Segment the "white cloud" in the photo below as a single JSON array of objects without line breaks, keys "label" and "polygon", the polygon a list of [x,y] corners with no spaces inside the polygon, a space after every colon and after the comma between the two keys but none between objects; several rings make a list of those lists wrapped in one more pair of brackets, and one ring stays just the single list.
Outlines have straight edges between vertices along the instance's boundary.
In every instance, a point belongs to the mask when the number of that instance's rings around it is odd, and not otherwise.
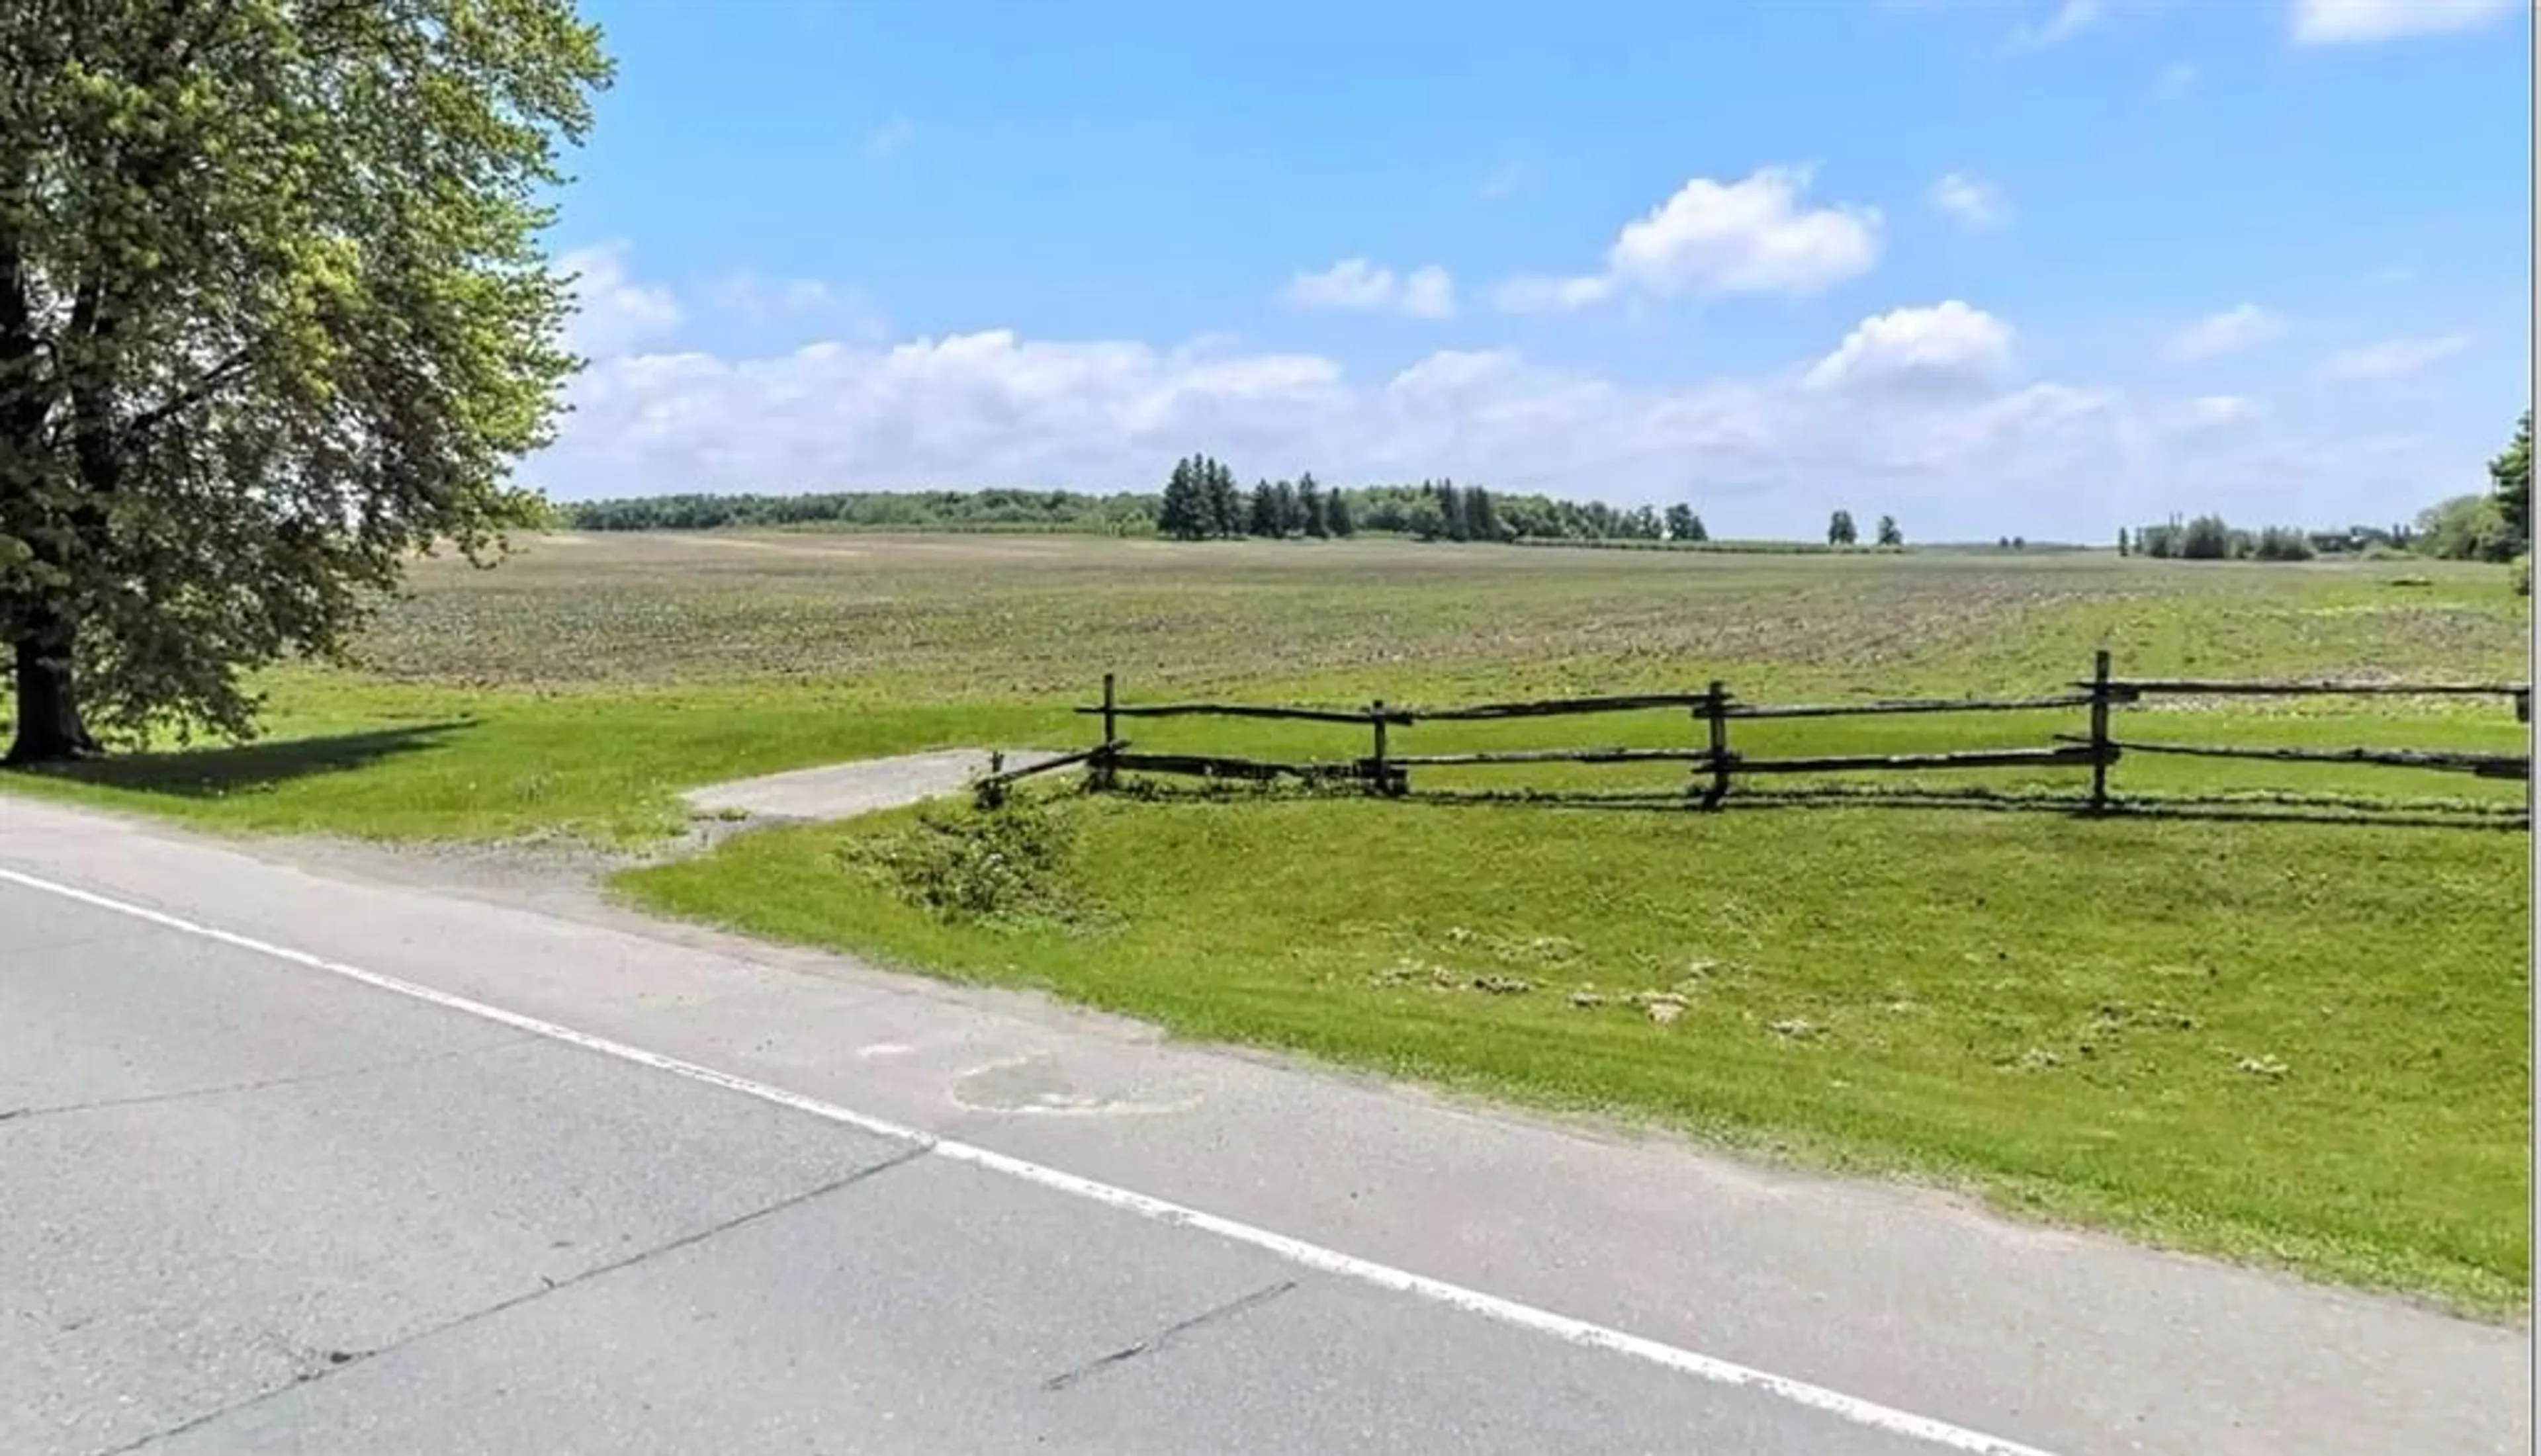
[{"label": "white cloud", "polygon": [[1454,316],[1455,303],[1452,276],[1442,267],[1427,264],[1401,275],[1361,258],[1345,258],[1320,273],[1295,275],[1282,292],[1282,299],[1293,308],[1314,311],[1392,312],[1418,318],[1441,319]]},{"label": "white cloud", "polygon": [[2181,362],[2204,360],[2251,349],[2281,336],[2287,328],[2283,318],[2253,304],[2243,304],[2197,320],[2172,337],[2165,346],[2166,357]]},{"label": "white cloud", "polygon": [[2513,11],[2516,0],[2293,0],[2290,19],[2291,37],[2296,44],[2313,45],[2368,43],[2409,36],[2459,33],[2477,29],[2499,20]]},{"label": "white cloud", "polygon": [[1875,209],[1843,206],[1809,209],[1801,203],[1811,177],[1807,169],[1767,167],[1734,183],[1695,177],[1649,214],[1623,227],[1600,274],[1559,278],[1521,277],[1503,284],[1496,295],[1504,307],[1524,312],[1574,309],[1604,300],[1628,289],[1658,298],[1743,294],[1814,295],[1870,270],[1879,255],[1881,217]]},{"label": "white cloud", "polygon": [[1986,231],[2001,227],[2009,221],[2010,211],[2007,201],[1996,184],[1965,173],[1954,172],[1939,177],[1928,190],[1927,196],[1932,204],[1971,231]]},{"label": "white cloud", "polygon": [[606,357],[626,351],[638,343],[666,335],[678,327],[682,316],[678,302],[667,289],[635,283],[627,269],[627,247],[621,243],[609,243],[566,252],[555,261],[558,273],[576,277],[571,289],[577,311],[565,328],[565,344],[576,353],[594,357]]},{"label": "white cloud", "polygon": [[2154,95],[2158,100],[2171,101],[2181,99],[2194,89],[2201,75],[2200,67],[2188,62],[2176,62],[2163,69],[2154,82]]},{"label": "white cloud", "polygon": [[2353,381],[2387,380],[2415,374],[2469,347],[2471,340],[2467,335],[2458,333],[2432,337],[2398,337],[2341,352],[2324,361],[2320,371],[2326,379]]},{"label": "white cloud", "polygon": [[2264,411],[2259,402],[2244,396],[2226,395],[2211,395],[2194,398],[2188,402],[2186,413],[2190,423],[2200,426],[2220,426],[2244,423],[2258,418]]},{"label": "white cloud", "polygon": [[2221,400],[2137,395],[2082,382],[2008,379],[2009,326],[1960,302],[1867,318],[1822,360],[1747,376],[1645,384],[1539,365],[1512,351],[1438,351],[1368,372],[1315,354],[1253,351],[1222,338],[1168,348],[1127,340],[1051,341],[998,330],[883,344],[829,342],[771,354],[627,353],[602,358],[574,381],[559,444],[530,463],[526,478],[564,499],[693,490],[907,489],[984,484],[1152,490],[1173,458],[1203,449],[1250,475],[1308,467],[1331,481],[1404,480],[1440,474],[1632,505],[1693,499],[1718,530],[1808,531],[1836,506],[1894,513],[1923,539],[2099,536],[2189,503],[2236,519],[2383,519],[2391,499],[2431,500],[2493,452],[2493,441],[2430,442],[2375,418],[2372,394],[2354,396],[2313,431]]},{"label": "white cloud", "polygon": [[1998,318],[1956,299],[1925,308],[1901,308],[1862,320],[1831,354],[1808,369],[1803,380],[1811,387],[1862,386],[1924,388],[1981,385],[2002,376],[2010,366],[2014,330]]},{"label": "white cloud", "polygon": [[2105,0],[2059,0],[2052,12],[2044,20],[2021,27],[2013,34],[2012,42],[2016,48],[2041,48],[2061,43],[2097,25],[2105,16]]},{"label": "white cloud", "polygon": [[1425,265],[1414,270],[1404,278],[1400,299],[1402,312],[1416,318],[1445,318],[1453,315],[1455,309],[1452,279],[1444,268],[1434,265]]},{"label": "white cloud", "polygon": [[907,118],[896,118],[879,127],[867,135],[863,143],[863,153],[871,161],[886,161],[898,155],[913,142],[916,132],[914,124]]}]

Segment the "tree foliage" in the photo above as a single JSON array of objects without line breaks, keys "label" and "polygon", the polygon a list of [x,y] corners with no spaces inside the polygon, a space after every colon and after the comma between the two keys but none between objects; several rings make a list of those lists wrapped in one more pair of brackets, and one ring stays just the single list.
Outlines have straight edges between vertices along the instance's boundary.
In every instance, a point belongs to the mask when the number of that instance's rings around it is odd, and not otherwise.
[{"label": "tree foliage", "polygon": [[2515,552],[2528,551],[2531,542],[2529,498],[2532,412],[2527,408],[2519,418],[2516,429],[2506,449],[2488,465],[2502,521]]},{"label": "tree foliage", "polygon": [[1849,548],[1857,542],[1857,530],[1850,511],[1839,509],[1832,514],[1827,532],[1827,539],[1830,545]]},{"label": "tree foliage", "polygon": [[1876,544],[1882,548],[1901,549],[1905,543],[1901,528],[1893,516],[1883,515],[1878,521],[1876,529]]},{"label": "tree foliage", "polygon": [[[2133,554],[2158,559],[2205,560],[2255,560],[2273,562],[2300,562],[2314,559],[2325,541],[2335,542],[2338,550],[2361,549],[2361,544],[2351,546],[2351,540],[2360,541],[2364,538],[2348,532],[2314,533],[2295,526],[2269,526],[2256,531],[2233,527],[2220,516],[2207,514],[2182,522],[2179,519],[2139,528],[2132,537]],[[2379,540],[2382,533],[2376,531],[2362,533]]]},{"label": "tree foliage", "polygon": [[2420,514],[2416,539],[2421,552],[2443,559],[2507,563],[2523,549],[2509,523],[2502,492],[2460,495],[2442,502]]},{"label": "tree foliage", "polygon": [[570,282],[552,273],[539,242],[560,147],[583,136],[609,70],[597,34],[562,0],[402,0],[395,6],[261,0],[23,0],[0,8],[0,630],[16,649],[17,759],[60,756],[160,729],[247,734],[254,713],[242,673],[292,654],[334,655],[412,551],[443,542],[481,560],[500,550],[503,530],[544,519],[537,497],[511,484],[512,463],[549,441],[559,387],[577,364],[560,344]]},{"label": "tree foliage", "polygon": [[1324,538],[1334,534],[1325,494],[1311,473],[1301,474],[1296,486],[1297,507],[1303,530],[1309,537]]},{"label": "tree foliage", "polygon": [[1201,477],[1209,521],[1215,534],[1226,538],[1244,534],[1246,520],[1245,501],[1230,467],[1212,457],[1202,457]]},{"label": "tree foliage", "polygon": [[1249,535],[1275,538],[1285,535],[1285,526],[1276,493],[1271,483],[1266,479],[1258,481],[1250,495],[1247,515]]},{"label": "tree foliage", "polygon": [[820,525],[853,528],[942,531],[1029,531],[1125,535],[1160,530],[1161,500],[1156,496],[1127,493],[1097,495],[1059,490],[993,488],[978,490],[766,494],[683,494],[579,502],[554,507],[555,524],[565,528],[600,531],[681,530]]}]

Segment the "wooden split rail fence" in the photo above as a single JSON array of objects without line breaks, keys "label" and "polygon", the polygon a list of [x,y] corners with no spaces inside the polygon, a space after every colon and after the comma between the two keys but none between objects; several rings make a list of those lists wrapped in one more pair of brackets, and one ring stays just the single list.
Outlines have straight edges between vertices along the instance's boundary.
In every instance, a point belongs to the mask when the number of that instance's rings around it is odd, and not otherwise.
[{"label": "wooden split rail fence", "polygon": [[[2092,674],[2062,692],[2027,697],[1889,700],[1845,704],[1757,704],[1740,701],[1717,679],[1702,691],[1559,698],[1416,709],[1376,701],[1359,710],[1198,702],[1132,705],[1119,701],[1116,676],[1105,674],[1102,702],[1075,711],[1101,720],[1102,737],[1094,746],[982,780],[979,788],[991,798],[1016,780],[1082,765],[1093,789],[1113,789],[1125,772],[1260,782],[1281,779],[1357,782],[1373,795],[1404,796],[1415,769],[1563,763],[1586,764],[1684,763],[1691,776],[1685,795],[1694,806],[1717,807],[1743,777],[1902,771],[2069,767],[2089,769],[2088,809],[2110,807],[2109,770],[2129,753],[2447,770],[2493,779],[2529,780],[2530,755],[2425,749],[2201,744],[2121,737],[2112,729],[2115,712],[2156,697],[2479,696],[2510,699],[2518,722],[2530,723],[2530,683],[2417,683],[2123,678],[2112,675],[2110,653],[2097,653]],[[2051,744],[1926,752],[1752,757],[1731,746],[1731,726],[1737,722],[1924,714],[2031,713],[2065,709],[2086,711],[2086,732],[2054,734]],[[1436,753],[1399,752],[1388,731],[1419,725],[1680,710],[1704,728],[1700,747],[1554,747]],[[1362,727],[1370,732],[1370,752],[1353,760],[1292,762],[1218,755],[1138,751],[1122,729],[1125,721],[1176,718],[1219,718]]]}]

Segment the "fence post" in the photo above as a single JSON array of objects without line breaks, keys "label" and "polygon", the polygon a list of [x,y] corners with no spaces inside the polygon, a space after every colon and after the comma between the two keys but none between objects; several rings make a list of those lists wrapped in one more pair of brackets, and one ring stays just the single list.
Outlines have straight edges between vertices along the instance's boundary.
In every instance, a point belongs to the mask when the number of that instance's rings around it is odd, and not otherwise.
[{"label": "fence post", "polygon": [[1369,709],[1372,727],[1373,749],[1369,767],[1370,793],[1382,795],[1388,794],[1391,787],[1386,763],[1388,738],[1385,701],[1374,700]]},{"label": "fence post", "polygon": [[1113,790],[1117,784],[1116,750],[1113,745],[1118,742],[1117,721],[1116,674],[1107,671],[1102,678],[1102,744],[1091,776],[1093,787],[1099,791]]},{"label": "fence post", "polygon": [[1731,760],[1728,746],[1727,694],[1725,683],[1713,679],[1708,686],[1708,694],[1705,710],[1708,728],[1708,745],[1710,756],[1710,784],[1703,801],[1706,808],[1717,808],[1730,789]]},{"label": "fence post", "polygon": [[2095,654],[2090,709],[2090,742],[2093,753],[2090,809],[2095,814],[2105,812],[2107,804],[2107,781],[2111,750],[2109,729],[2111,662],[2111,653],[2101,648]]}]

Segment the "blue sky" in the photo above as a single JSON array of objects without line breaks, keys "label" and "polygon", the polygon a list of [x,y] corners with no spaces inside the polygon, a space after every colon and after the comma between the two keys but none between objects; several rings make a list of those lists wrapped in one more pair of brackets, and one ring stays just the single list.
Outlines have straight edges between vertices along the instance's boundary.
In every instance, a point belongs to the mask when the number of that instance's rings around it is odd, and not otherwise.
[{"label": "blue sky", "polygon": [[1691,500],[1718,532],[1811,532],[1833,506],[1896,514],[1920,536],[2086,536],[2177,510],[2314,523],[2393,520],[2480,478],[2530,388],[2529,18],[2513,0],[1720,0],[1699,4],[903,4],[597,5],[620,73],[563,201],[555,247],[584,280],[576,341],[593,360],[561,441],[530,473],[560,495],[1008,484],[1151,489],[1180,454],[1216,452],[1242,473],[1377,481],[1434,475],[1634,503]]}]

